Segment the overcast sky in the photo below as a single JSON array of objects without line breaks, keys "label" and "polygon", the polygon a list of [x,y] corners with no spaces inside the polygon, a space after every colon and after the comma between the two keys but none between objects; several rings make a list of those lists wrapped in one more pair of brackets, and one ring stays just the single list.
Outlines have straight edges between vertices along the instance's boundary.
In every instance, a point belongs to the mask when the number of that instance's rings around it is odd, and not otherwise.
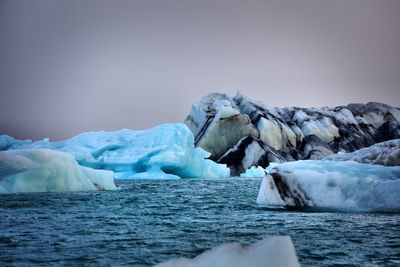
[{"label": "overcast sky", "polygon": [[218,91],[233,95],[239,90],[272,106],[314,106],[339,105],[355,102],[379,101],[400,107],[400,1],[396,0],[275,1],[193,0],[78,1],[0,0],[0,134],[7,134],[15,137],[35,139],[49,137],[53,140],[68,138],[81,132],[90,130],[143,129],[167,122],[182,122],[188,113],[192,103],[209,93]]}]

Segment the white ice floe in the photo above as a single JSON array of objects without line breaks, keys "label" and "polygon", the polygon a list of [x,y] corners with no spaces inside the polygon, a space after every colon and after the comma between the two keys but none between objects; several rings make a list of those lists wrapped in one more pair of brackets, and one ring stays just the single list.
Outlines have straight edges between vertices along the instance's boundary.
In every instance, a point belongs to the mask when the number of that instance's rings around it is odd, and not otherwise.
[{"label": "white ice floe", "polygon": [[400,167],[389,167],[376,165],[364,164],[351,161],[310,161],[304,161],[290,162],[279,164],[271,164],[267,171],[268,175],[264,178],[258,194],[257,203],[275,207],[282,207],[300,209],[306,208],[344,210],[355,211],[379,211],[396,212],[400,211]]},{"label": "white ice floe", "polygon": [[400,166],[400,139],[396,139],[387,141],[375,144],[369,147],[358,150],[351,153],[343,153],[331,155],[325,158],[325,160],[342,161],[354,161],[362,163],[372,164],[376,164],[388,166]]},{"label": "white ice floe", "polygon": [[205,252],[192,259],[184,258],[175,259],[156,265],[156,267],[209,267],[213,266],[218,267],[296,267],[300,266],[296,254],[295,249],[289,236],[275,236],[266,238],[256,243],[246,247],[244,247],[237,243],[230,243],[221,245]]},{"label": "white ice floe", "polygon": [[86,167],[79,166],[72,155],[61,152],[44,149],[21,149],[17,150],[0,151],[0,193],[37,192],[46,192],[51,191],[55,192],[64,191],[78,191],[102,189],[108,190],[112,189],[116,189],[113,178],[113,173],[110,171],[100,170],[96,170]]},{"label": "white ice floe", "polygon": [[0,149],[45,148],[64,152],[73,155],[80,165],[97,169],[112,170],[115,174],[115,178],[125,179],[134,178],[178,178],[229,177],[229,170],[225,165],[216,163],[206,158],[211,154],[200,148],[195,148],[192,132],[183,124],[164,124],[144,131],[137,131],[126,129],[113,132],[100,131],[96,132],[86,132],[65,141],[51,142],[44,140],[35,142],[12,140],[7,136],[0,136]]}]

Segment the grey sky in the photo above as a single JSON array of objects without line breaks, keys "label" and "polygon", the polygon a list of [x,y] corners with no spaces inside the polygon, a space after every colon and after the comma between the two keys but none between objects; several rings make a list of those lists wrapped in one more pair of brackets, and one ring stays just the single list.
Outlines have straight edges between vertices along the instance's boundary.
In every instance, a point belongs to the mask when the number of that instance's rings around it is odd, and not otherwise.
[{"label": "grey sky", "polygon": [[379,101],[400,107],[400,1],[395,0],[275,1],[164,0],[120,1],[38,1],[1,0],[0,8],[0,134],[7,134],[20,138],[39,138],[64,139],[87,130],[114,130],[122,128],[143,129],[165,122],[182,122],[189,111],[191,104],[210,92],[218,91],[234,95],[237,90],[274,106],[313,106],[336,105],[358,102]]}]

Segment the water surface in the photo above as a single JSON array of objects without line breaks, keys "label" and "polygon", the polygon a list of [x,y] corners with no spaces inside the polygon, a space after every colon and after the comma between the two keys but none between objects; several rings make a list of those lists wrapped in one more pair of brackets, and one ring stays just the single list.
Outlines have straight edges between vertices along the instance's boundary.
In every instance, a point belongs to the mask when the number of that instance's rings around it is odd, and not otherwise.
[{"label": "water surface", "polygon": [[47,193],[0,195],[0,266],[15,265],[87,265],[118,266],[122,265],[137,266],[150,266],[173,257],[192,257],[219,244],[233,241],[245,244],[250,244],[270,235],[290,235],[294,243],[300,262],[303,266],[328,265],[365,266],[400,266],[400,214],[318,212],[294,212],[270,210],[255,203],[261,179],[252,179],[234,178],[230,179],[162,180],[139,180],[119,182],[121,190],[65,193]]}]

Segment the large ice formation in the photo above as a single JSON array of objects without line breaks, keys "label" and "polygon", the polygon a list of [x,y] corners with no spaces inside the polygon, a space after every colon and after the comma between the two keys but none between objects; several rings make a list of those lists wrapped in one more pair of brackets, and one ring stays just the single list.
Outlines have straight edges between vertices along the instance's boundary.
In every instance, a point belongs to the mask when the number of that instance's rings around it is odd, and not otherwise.
[{"label": "large ice formation", "polygon": [[226,165],[216,163],[210,160],[206,159],[210,154],[201,148],[195,148],[192,132],[183,124],[164,124],[144,131],[124,130],[112,132],[99,131],[95,132],[85,132],[65,141],[53,142],[46,140],[33,142],[16,140],[8,136],[0,136],[0,150],[15,149],[30,149],[45,148],[64,152],[73,155],[78,163],[82,166],[113,171],[115,178],[125,179],[130,178],[180,178],[219,177],[228,177],[230,172]]},{"label": "large ice formation", "polygon": [[266,175],[262,182],[257,199],[257,203],[273,207],[283,207],[291,209],[301,209],[310,208],[322,210],[327,209],[350,211],[373,211],[396,212],[400,212],[400,167],[390,167],[358,163],[353,161],[319,161],[309,160],[305,161],[288,162],[280,164],[273,163],[269,167]]},{"label": "large ice formation", "polygon": [[239,93],[232,98],[224,94],[213,93],[204,97],[198,102],[194,104],[185,122],[194,134],[197,146],[204,148],[211,153],[211,159],[229,165],[233,175],[238,175],[251,166],[258,166],[267,167],[270,162],[280,162],[307,159],[320,159],[339,152],[351,152],[384,141],[400,137],[400,109],[385,104],[372,102],[365,104],[350,104],[346,106],[314,108],[300,108],[294,107],[280,108],[272,107]]},{"label": "large ice formation", "polygon": [[244,247],[237,243],[230,243],[221,245],[199,255],[192,259],[184,258],[175,259],[156,265],[156,267],[207,267],[211,266],[226,267],[258,267],[263,266],[286,267],[296,267],[300,266],[296,254],[295,249],[289,236],[275,236],[273,237],[269,237],[247,247]]},{"label": "large ice formation", "polygon": [[329,156],[325,158],[325,160],[344,161],[354,161],[362,163],[372,164],[376,164],[388,166],[400,166],[400,139],[396,139],[387,141],[375,144],[369,147],[360,149],[350,153],[342,153]]},{"label": "large ice formation", "polygon": [[0,193],[37,192],[60,191],[77,191],[103,189],[116,189],[113,178],[113,173],[110,171],[100,170],[96,170],[78,165],[73,156],[62,152],[44,149],[20,149],[16,150],[0,151]]}]

